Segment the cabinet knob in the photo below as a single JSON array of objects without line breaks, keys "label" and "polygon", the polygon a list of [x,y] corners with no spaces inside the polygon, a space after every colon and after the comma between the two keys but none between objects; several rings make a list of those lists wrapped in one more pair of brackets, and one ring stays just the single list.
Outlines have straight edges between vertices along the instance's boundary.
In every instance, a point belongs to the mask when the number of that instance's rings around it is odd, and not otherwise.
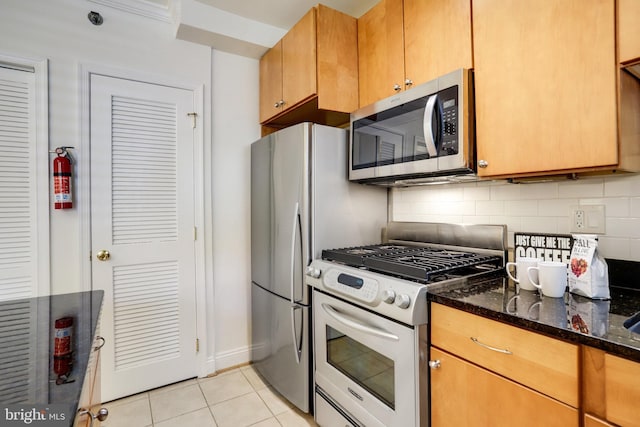
[{"label": "cabinet knob", "polygon": [[481,168],[487,168],[489,163],[485,160],[479,160],[478,162],[478,166]]},{"label": "cabinet knob", "polygon": [[413,81],[412,80],[407,78],[404,83],[407,88],[413,85]]},{"label": "cabinet knob", "polygon": [[430,360],[428,363],[429,367],[432,369],[437,369],[441,367],[441,361],[439,360]]},{"label": "cabinet knob", "polygon": [[402,88],[399,84],[395,84],[393,87],[393,89],[394,91],[399,92]]},{"label": "cabinet knob", "polygon": [[278,108],[282,107],[285,103],[283,100],[280,100],[274,103],[274,108]]}]

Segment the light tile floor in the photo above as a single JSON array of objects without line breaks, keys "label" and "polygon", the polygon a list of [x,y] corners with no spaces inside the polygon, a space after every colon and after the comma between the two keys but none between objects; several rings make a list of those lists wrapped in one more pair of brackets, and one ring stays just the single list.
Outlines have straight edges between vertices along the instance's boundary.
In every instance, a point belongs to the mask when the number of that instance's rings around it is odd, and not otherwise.
[{"label": "light tile floor", "polygon": [[246,427],[295,427],[316,426],[311,415],[300,412],[268,385],[254,370],[251,366],[245,366],[224,372],[213,377],[189,380],[103,404],[109,411],[108,419],[100,423],[101,427]]}]

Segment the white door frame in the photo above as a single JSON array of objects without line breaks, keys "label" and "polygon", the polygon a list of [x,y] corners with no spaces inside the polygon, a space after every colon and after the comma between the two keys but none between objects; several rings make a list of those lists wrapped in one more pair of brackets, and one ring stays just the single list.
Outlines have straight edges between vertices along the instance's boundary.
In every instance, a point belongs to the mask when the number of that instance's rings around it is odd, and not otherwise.
[{"label": "white door frame", "polygon": [[205,255],[205,200],[204,187],[205,167],[211,167],[211,160],[204,157],[204,84],[187,83],[164,76],[151,73],[120,69],[97,64],[80,64],[79,69],[79,87],[80,147],[75,152],[76,194],[80,227],[81,281],[84,291],[92,290],[91,251],[91,240],[90,143],[90,77],[97,74],[112,77],[174,87],[194,91],[194,107],[197,123],[194,136],[194,208],[195,216],[194,220],[198,235],[195,244],[195,260],[196,319],[197,337],[199,341],[199,350],[196,355],[198,376],[203,377],[215,372],[215,358],[209,359],[207,353],[215,354],[213,334],[214,328],[207,328],[207,309],[214,307],[212,294],[208,301],[206,289],[206,272],[209,268]]}]

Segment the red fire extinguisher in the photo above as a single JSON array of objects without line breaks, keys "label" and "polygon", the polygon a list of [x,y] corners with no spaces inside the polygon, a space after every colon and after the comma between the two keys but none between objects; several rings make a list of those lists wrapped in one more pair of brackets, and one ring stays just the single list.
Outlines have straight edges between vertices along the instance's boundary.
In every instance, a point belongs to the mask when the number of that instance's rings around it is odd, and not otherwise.
[{"label": "red fire extinguisher", "polygon": [[71,181],[72,178],[71,167],[71,158],[66,149],[73,147],[59,147],[55,149],[56,156],[53,162],[54,191],[55,209],[72,209],[72,204]]}]

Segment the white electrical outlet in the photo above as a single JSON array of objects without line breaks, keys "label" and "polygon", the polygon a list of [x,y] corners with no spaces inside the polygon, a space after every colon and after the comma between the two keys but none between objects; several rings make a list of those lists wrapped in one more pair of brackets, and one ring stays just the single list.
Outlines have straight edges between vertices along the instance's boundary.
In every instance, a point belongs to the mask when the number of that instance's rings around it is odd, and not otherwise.
[{"label": "white electrical outlet", "polygon": [[590,234],[605,234],[605,205],[580,205],[571,207],[571,232],[575,233]]}]

